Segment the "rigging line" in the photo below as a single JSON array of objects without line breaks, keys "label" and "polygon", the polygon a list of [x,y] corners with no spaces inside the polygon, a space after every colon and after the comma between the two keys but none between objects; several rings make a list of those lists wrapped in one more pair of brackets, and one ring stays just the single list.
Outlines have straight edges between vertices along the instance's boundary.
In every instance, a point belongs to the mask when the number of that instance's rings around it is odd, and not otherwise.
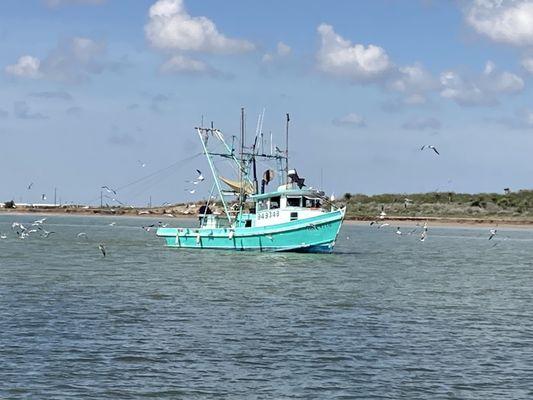
[{"label": "rigging line", "polygon": [[134,185],[145,180],[150,178],[162,172],[170,169],[180,164],[181,163],[185,164],[186,162],[190,161],[199,156],[203,154],[201,153],[197,153],[197,154],[175,162],[168,166],[158,170],[150,174],[117,188],[116,190],[118,191]]},{"label": "rigging line", "polygon": [[145,193],[152,188],[157,185],[173,176],[176,171],[170,171],[170,173],[161,174],[160,176],[157,176],[149,180],[143,187],[137,188],[137,190],[133,190],[129,196],[128,197],[127,195],[128,199],[132,200],[136,199],[141,195]]},{"label": "rigging line", "polygon": [[[177,161],[167,166],[134,181],[117,188],[115,189],[118,191],[123,189],[134,185],[150,178],[165,171],[169,170],[177,166],[183,166],[188,162],[203,154],[204,153],[199,153]],[[100,199],[100,195],[89,200],[87,204],[90,204]]]}]

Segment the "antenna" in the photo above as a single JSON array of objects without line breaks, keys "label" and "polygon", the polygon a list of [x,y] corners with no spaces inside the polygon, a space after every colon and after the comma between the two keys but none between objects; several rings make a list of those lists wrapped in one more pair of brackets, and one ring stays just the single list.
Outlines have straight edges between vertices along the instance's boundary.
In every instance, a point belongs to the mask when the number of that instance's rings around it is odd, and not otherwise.
[{"label": "antenna", "polygon": [[285,183],[288,184],[288,174],[289,154],[289,127],[290,117],[288,112],[286,115],[286,159],[285,178]]}]

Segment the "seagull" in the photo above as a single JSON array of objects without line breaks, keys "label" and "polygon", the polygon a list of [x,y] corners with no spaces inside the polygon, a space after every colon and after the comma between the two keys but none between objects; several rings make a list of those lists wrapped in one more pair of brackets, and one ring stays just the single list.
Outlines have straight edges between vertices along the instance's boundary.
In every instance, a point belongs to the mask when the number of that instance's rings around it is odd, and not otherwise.
[{"label": "seagull", "polygon": [[400,227],[397,227],[397,231],[395,233],[398,235],[402,235],[402,233]]},{"label": "seagull", "polygon": [[198,176],[196,180],[202,182],[200,181],[204,181],[205,178],[203,176],[201,171],[197,169],[196,170],[198,174]]},{"label": "seagull", "polygon": [[153,227],[155,227],[155,224],[150,224],[152,225],[144,226],[140,227],[147,232],[150,232],[150,229]]},{"label": "seagull", "polygon": [[49,231],[43,230],[43,234],[41,234],[41,237],[46,238],[50,236],[50,235],[56,233],[52,231]]},{"label": "seagull", "polygon": [[99,244],[99,246],[98,246],[103,255],[103,257],[106,257],[106,248],[104,244]]},{"label": "seagull", "polygon": [[378,227],[378,229],[384,227],[391,225],[388,223],[384,223],[379,225],[378,225],[377,229]]},{"label": "seagull", "polygon": [[196,191],[196,189],[186,189],[190,194],[194,194]]},{"label": "seagull", "polygon": [[42,200],[46,200],[46,194],[42,194],[41,197]]},{"label": "seagull", "polygon": [[141,167],[142,168],[146,167],[146,163],[142,162],[144,161],[138,160],[138,162]]},{"label": "seagull", "polygon": [[115,226],[116,225],[116,221],[115,223],[114,221],[108,224],[110,226]]},{"label": "seagull", "polygon": [[31,190],[34,184],[32,181],[27,187],[27,190]]},{"label": "seagull", "polygon": [[426,231],[423,231],[420,237],[420,241],[423,241],[421,242],[425,241],[425,240],[427,236]]},{"label": "seagull", "polygon": [[432,149],[437,155],[441,155],[440,154],[438,151],[435,146],[431,145],[423,145],[420,150],[423,151],[421,150],[428,149]]},{"label": "seagull", "polygon": [[42,225],[47,218],[42,218],[42,219],[34,221],[31,225],[33,226]]},{"label": "seagull", "polygon": [[379,219],[384,219],[386,216],[387,215],[384,210],[384,206],[382,204],[381,209],[381,211],[379,217]]},{"label": "seagull", "polygon": [[85,232],[81,232],[77,234],[77,237],[80,238],[85,237],[83,238],[88,239],[88,237],[86,233]]},{"label": "seagull", "polygon": [[101,188],[106,190],[108,193],[112,193],[116,195],[117,194],[116,190],[113,189],[108,187],[109,186],[105,185],[101,187]]},{"label": "seagull", "polygon": [[497,229],[494,228],[489,230],[490,234],[488,240],[491,240],[496,234],[497,233]]},{"label": "seagull", "polygon": [[7,235],[2,233],[0,233],[0,239],[6,239],[7,237]]}]

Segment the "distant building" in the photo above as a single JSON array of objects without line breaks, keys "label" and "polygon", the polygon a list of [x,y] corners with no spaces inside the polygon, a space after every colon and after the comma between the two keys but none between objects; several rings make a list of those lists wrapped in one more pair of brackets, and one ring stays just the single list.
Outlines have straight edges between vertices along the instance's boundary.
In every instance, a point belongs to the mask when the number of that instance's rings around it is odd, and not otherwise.
[{"label": "distant building", "polygon": [[511,192],[510,188],[504,188],[503,191],[504,189],[504,194],[505,194],[507,195],[511,193]]}]

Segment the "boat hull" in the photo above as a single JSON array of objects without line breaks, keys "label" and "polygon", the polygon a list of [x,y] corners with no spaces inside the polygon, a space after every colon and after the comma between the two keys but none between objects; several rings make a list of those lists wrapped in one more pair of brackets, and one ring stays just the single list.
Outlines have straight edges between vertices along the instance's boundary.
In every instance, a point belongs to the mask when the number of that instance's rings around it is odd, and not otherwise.
[{"label": "boat hull", "polygon": [[270,226],[241,228],[216,228],[212,229],[206,228],[158,228],[157,236],[164,238],[168,247],[194,249],[210,249],[252,251],[288,251],[318,253],[331,253],[344,218],[345,209],[340,209],[313,217]]}]

